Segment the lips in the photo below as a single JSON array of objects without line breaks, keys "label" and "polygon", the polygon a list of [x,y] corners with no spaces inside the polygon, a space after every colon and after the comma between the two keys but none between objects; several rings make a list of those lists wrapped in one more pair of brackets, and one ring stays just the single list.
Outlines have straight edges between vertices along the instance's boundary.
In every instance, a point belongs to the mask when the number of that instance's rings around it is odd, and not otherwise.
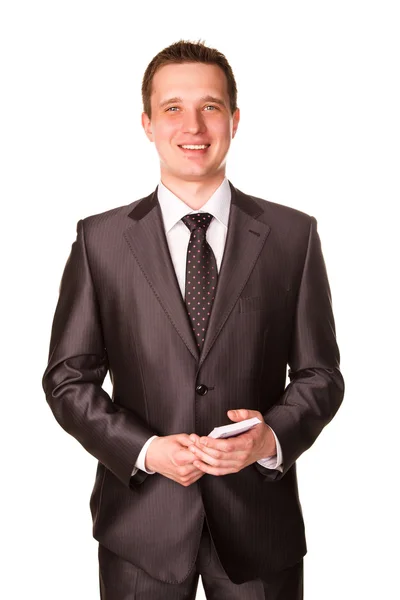
[{"label": "lips", "polygon": [[[207,153],[209,148],[211,144],[192,144],[195,145],[204,145],[207,147],[205,148],[199,149],[195,149],[183,148],[182,145],[178,145],[182,152],[188,156],[199,156]],[[186,145],[191,145],[189,144],[188,144]]]}]

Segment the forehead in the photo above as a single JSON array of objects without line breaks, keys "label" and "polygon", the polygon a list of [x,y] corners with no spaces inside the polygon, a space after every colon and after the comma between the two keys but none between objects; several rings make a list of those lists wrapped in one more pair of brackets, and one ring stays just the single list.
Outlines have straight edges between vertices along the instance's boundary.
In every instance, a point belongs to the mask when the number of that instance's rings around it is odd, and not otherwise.
[{"label": "forehead", "polygon": [[190,99],[207,94],[214,95],[222,95],[228,98],[227,82],[225,74],[219,66],[200,63],[183,63],[181,64],[170,64],[162,66],[154,75],[152,83],[152,96],[158,102],[170,96],[180,96],[184,98]]}]

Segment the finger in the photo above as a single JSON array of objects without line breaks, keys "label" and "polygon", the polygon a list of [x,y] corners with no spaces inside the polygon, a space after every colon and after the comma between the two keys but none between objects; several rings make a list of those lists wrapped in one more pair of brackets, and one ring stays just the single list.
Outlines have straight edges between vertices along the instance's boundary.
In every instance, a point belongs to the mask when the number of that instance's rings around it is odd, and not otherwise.
[{"label": "finger", "polygon": [[200,470],[196,467],[194,467],[194,470],[192,475],[190,479],[191,482],[197,481],[199,479],[204,475],[204,472]]},{"label": "finger", "polygon": [[182,445],[187,446],[193,443],[188,434],[179,434],[175,436],[176,441]]},{"label": "finger", "polygon": [[192,452],[186,449],[182,449],[175,454],[175,459],[178,463],[179,464],[186,464],[193,463],[195,457]]},{"label": "finger", "polygon": [[212,475],[219,476],[238,472],[240,469],[240,467],[223,468],[219,467],[215,467],[201,461],[195,461],[194,465],[200,470],[204,472]]},{"label": "finger", "polygon": [[186,480],[186,486],[190,486],[191,485],[200,479],[205,473],[198,470],[197,469],[197,473],[196,477],[194,477],[188,480]]},{"label": "finger", "polygon": [[193,450],[196,459],[194,463],[199,459],[203,462],[217,467],[228,468],[236,466],[238,462],[237,458],[233,457],[227,457],[217,458],[208,454],[197,448]]},{"label": "finger", "polygon": [[184,465],[174,465],[175,468],[172,469],[171,473],[173,473],[176,479],[182,482],[187,482],[198,476],[203,473],[196,467],[193,464],[189,465]]},{"label": "finger", "polygon": [[[251,418],[250,415],[249,414],[251,411],[244,409],[232,409],[227,412],[228,417],[233,421],[239,421]],[[251,415],[251,416],[255,416],[256,415]]]},{"label": "finger", "polygon": [[243,450],[235,450],[228,452],[223,452],[219,450],[212,448],[201,446],[197,446],[193,445],[188,448],[194,455],[200,458],[205,455],[207,455],[216,459],[225,460],[236,460],[240,459],[243,455]]},{"label": "finger", "polygon": [[194,443],[199,444],[200,438],[201,437],[196,434],[191,434],[191,437],[185,434],[186,437],[181,437],[178,441],[182,446],[187,447],[194,444]]},{"label": "finger", "polygon": [[204,473],[196,467],[193,466],[193,469],[186,473],[185,477],[187,482],[189,481],[192,482],[195,480],[196,480],[201,477]]},{"label": "finger", "polygon": [[264,420],[263,416],[259,411],[250,409],[238,408],[240,409],[232,409],[226,412],[231,420],[238,421],[245,420],[251,418],[257,417],[262,421]]},{"label": "finger", "polygon": [[199,447],[206,452],[210,449],[225,453],[227,453],[244,450],[248,447],[249,443],[249,438],[245,433],[234,437],[235,438],[230,439],[216,439],[208,437],[201,437]]}]

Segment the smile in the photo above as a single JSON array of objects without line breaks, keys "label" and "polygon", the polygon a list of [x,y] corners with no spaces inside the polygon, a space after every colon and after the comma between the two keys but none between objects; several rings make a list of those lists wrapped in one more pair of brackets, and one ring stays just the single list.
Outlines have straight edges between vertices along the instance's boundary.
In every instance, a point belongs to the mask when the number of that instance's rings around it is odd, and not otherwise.
[{"label": "smile", "polygon": [[208,149],[210,146],[210,144],[194,145],[188,145],[184,144],[186,145],[180,145],[178,146],[181,150],[184,153],[188,155],[201,155],[207,153]]},{"label": "smile", "polygon": [[204,144],[202,145],[181,145],[179,146],[184,149],[197,150],[209,148],[210,144]]}]

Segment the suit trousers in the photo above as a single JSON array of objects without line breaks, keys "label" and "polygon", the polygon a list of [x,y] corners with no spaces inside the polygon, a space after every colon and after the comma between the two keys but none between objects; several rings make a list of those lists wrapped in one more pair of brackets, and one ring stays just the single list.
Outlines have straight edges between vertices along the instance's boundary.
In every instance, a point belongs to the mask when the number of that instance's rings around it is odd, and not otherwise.
[{"label": "suit trousers", "polygon": [[99,563],[100,595],[102,600],[195,600],[200,575],[207,600],[303,600],[303,559],[291,567],[275,574],[267,581],[259,579],[238,584],[234,584],[227,576],[220,562],[205,520],[198,553],[195,565],[192,571],[184,581],[178,584],[169,584],[153,578],[144,571],[121,558],[99,543]]}]

